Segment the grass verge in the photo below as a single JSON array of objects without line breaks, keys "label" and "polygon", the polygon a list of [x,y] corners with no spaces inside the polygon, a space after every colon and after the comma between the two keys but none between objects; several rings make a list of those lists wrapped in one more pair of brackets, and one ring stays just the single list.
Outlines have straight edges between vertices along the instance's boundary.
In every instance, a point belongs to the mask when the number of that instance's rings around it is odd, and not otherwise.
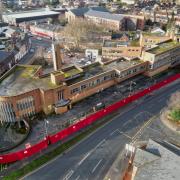
[{"label": "grass verge", "polygon": [[28,164],[17,170],[11,173],[7,176],[4,177],[3,180],[16,180],[22,177],[36,169],[54,158],[59,155],[63,153],[65,151],[90,134],[104,124],[110,119],[118,113],[113,113],[108,116],[101,119],[103,120],[98,121],[91,126],[86,130],[76,136],[70,140],[66,142],[61,145],[60,145],[50,152],[49,152],[34,160]]}]

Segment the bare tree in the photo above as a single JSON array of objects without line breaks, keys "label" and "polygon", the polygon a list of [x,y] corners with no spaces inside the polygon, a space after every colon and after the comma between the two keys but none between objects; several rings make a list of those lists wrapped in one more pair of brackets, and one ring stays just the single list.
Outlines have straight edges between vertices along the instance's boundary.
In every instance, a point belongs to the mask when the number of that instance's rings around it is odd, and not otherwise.
[{"label": "bare tree", "polygon": [[100,25],[94,24],[93,22],[82,19],[77,19],[67,24],[67,25],[64,29],[62,33],[62,36],[70,39],[74,42],[76,47],[79,48],[80,42],[84,39],[89,40],[91,39],[88,39],[90,33],[96,33],[105,32],[106,30],[105,28]]}]

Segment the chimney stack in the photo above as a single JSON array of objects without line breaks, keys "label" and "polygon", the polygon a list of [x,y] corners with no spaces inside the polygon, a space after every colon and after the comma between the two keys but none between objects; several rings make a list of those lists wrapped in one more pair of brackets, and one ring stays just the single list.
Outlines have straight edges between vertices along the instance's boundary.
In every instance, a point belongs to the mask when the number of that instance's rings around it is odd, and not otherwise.
[{"label": "chimney stack", "polygon": [[56,42],[52,43],[52,48],[53,62],[54,70],[56,71],[61,69],[63,64],[63,46],[58,43],[54,43]]}]

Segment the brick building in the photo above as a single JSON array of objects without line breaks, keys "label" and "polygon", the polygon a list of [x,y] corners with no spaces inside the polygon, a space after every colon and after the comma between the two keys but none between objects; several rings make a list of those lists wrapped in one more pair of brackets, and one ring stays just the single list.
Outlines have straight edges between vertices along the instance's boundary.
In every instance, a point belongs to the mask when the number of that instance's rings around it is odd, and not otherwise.
[{"label": "brick building", "polygon": [[170,41],[168,41],[161,43],[154,47],[143,52],[142,57],[144,61],[149,61],[149,66],[147,71],[145,74],[149,76],[152,76],[161,72],[169,68],[170,67],[177,66],[175,65],[180,64],[180,58],[179,60],[180,54],[180,45],[178,42],[169,40]]},{"label": "brick building", "polygon": [[129,42],[123,41],[115,41],[109,40],[108,42],[108,40],[104,42],[102,49],[102,57],[108,59],[116,59],[120,57],[125,57],[130,58],[141,57],[142,49],[142,47],[138,46],[131,46]]},{"label": "brick building", "polygon": [[[72,107],[73,104],[100,91],[123,81],[138,74],[144,74],[150,76],[154,75],[176,65],[180,64],[180,44],[173,41],[168,41],[158,44],[156,47],[143,51],[141,58],[134,58],[130,60],[119,57],[117,59],[109,60],[106,62],[97,62],[81,67],[75,65],[64,68],[62,66],[62,55],[61,46],[54,46],[55,50],[52,52],[55,54],[53,59],[55,68],[55,71],[44,76],[41,66],[25,65],[27,66],[19,65],[15,66],[0,79],[0,121],[13,122],[33,115],[39,112],[43,112],[47,114],[54,112],[59,113],[65,112]],[[60,47],[60,50],[56,49]]]}]

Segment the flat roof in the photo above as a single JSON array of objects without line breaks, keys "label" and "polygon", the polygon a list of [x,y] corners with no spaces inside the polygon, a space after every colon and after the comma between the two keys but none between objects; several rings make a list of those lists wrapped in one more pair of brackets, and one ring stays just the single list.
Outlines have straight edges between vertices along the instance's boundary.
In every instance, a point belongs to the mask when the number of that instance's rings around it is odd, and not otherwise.
[{"label": "flat roof", "polygon": [[67,85],[71,85],[79,82],[101,74],[106,72],[115,70],[122,71],[134,66],[138,65],[139,64],[143,62],[138,58],[131,60],[123,59],[125,58],[119,58],[121,59],[114,60],[105,64],[101,64],[98,62],[93,63],[93,64],[82,67],[81,67],[83,70],[84,71],[80,73],[78,77],[71,79],[67,81],[66,80]]},{"label": "flat roof", "polygon": [[142,62],[139,58],[131,59],[133,60],[128,60],[124,58],[119,58],[121,59],[110,61],[112,62],[108,62],[106,63],[108,64],[104,65],[104,69],[110,70],[108,69],[114,69],[120,71],[122,71],[134,66],[139,64],[143,62],[143,60]]},{"label": "flat roof", "polygon": [[93,63],[89,65],[82,67],[81,67],[83,71],[83,72],[80,73],[78,77],[77,75],[77,77],[66,81],[67,85],[71,85],[79,82],[90,78],[95,76],[104,72],[106,72],[106,71],[99,62],[94,62],[96,63]]},{"label": "flat roof", "polygon": [[125,46],[129,45],[129,42],[120,41],[114,40],[115,41],[111,40],[107,40],[105,41],[104,42],[103,47],[112,47]]},{"label": "flat roof", "polygon": [[42,16],[55,15],[59,15],[59,12],[52,11],[50,10],[42,9],[37,11],[33,11],[17,12],[13,13],[3,14],[3,16],[15,18],[15,19],[24,18],[35,17]]},{"label": "flat roof", "polygon": [[40,68],[40,66],[32,65],[16,65],[16,66],[6,73],[5,75],[6,76],[1,79],[0,80],[0,96],[13,96],[34,90],[39,88],[42,89],[49,89],[57,87],[57,85],[52,84],[51,81],[50,76],[42,78],[35,77],[34,75],[36,71]]},{"label": "flat roof", "polygon": [[180,47],[180,44],[178,42],[172,41],[168,41],[158,44],[157,45],[157,46],[146,51],[147,52],[154,54],[159,54],[172,49],[176,47]]}]

